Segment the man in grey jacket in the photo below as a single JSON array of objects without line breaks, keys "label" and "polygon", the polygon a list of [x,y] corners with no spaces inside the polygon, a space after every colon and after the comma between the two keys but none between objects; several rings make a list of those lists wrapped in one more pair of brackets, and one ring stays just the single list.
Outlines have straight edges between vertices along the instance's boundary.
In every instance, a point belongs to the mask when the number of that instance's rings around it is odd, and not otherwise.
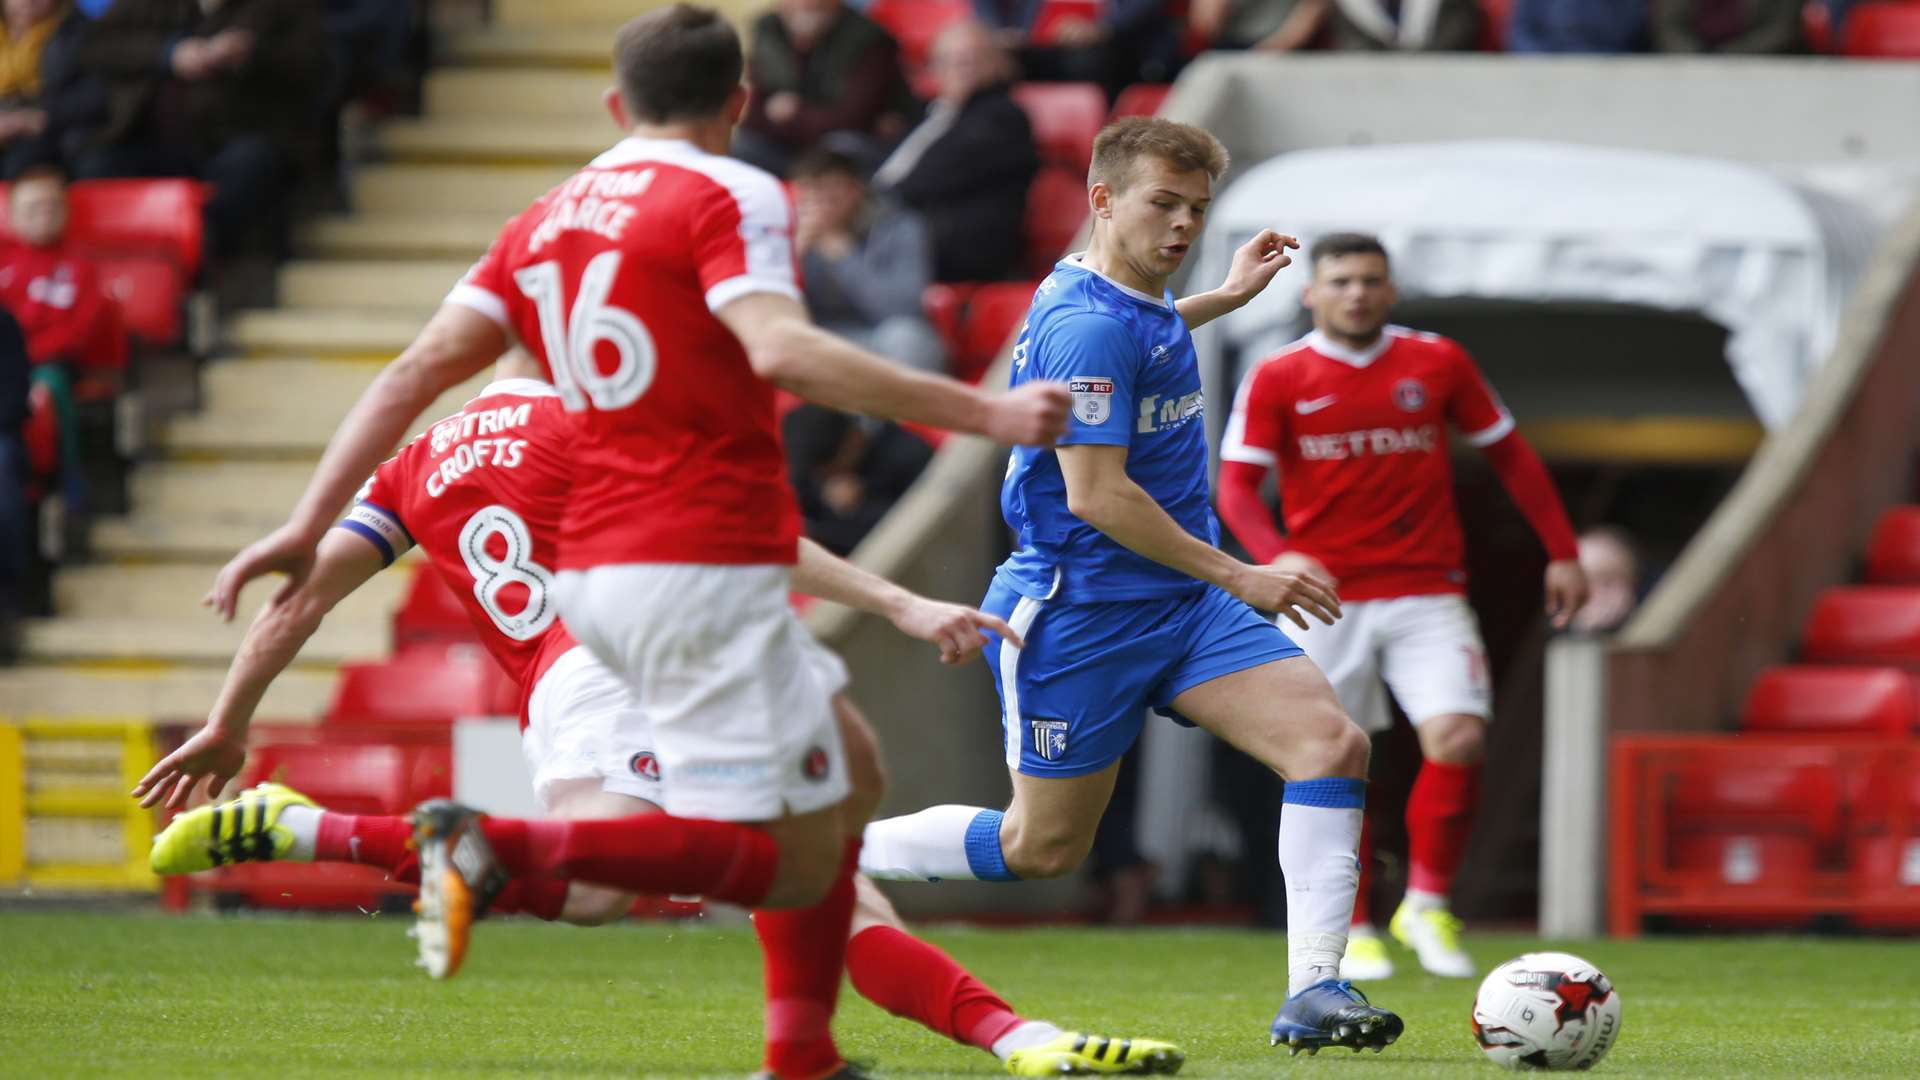
[{"label": "man in grey jacket", "polygon": [[816,324],[921,371],[945,373],[946,357],[942,341],[922,312],[921,295],[931,280],[933,255],[925,221],[913,212],[870,195],[862,166],[851,154],[824,147],[805,152],[789,171],[796,199],[796,243],[801,254],[806,304]]}]

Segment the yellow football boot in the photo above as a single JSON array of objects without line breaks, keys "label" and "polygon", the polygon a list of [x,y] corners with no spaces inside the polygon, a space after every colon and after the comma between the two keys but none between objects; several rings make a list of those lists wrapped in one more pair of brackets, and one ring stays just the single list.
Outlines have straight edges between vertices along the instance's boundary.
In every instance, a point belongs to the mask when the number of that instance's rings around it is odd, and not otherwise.
[{"label": "yellow football boot", "polygon": [[1048,1043],[1012,1052],[1005,1061],[1008,1073],[1021,1076],[1112,1074],[1143,1074],[1170,1075],[1178,1072],[1184,1062],[1184,1052],[1172,1043],[1144,1038],[1118,1039],[1067,1031]]},{"label": "yellow football boot", "polygon": [[292,831],[279,821],[287,806],[302,806],[318,810],[318,805],[302,794],[281,784],[267,783],[245,790],[230,802],[200,806],[176,816],[153,841],[149,862],[155,873],[163,875],[188,874],[238,862],[259,862],[285,859],[296,840]]}]

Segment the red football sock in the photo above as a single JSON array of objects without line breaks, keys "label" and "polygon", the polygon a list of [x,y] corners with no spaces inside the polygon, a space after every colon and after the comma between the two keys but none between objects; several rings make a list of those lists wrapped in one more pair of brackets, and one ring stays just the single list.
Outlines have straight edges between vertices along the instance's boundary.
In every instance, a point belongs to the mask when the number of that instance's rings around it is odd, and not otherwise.
[{"label": "red football sock", "polygon": [[843,1062],[831,1035],[831,1023],[845,967],[849,931],[856,902],[854,882],[860,839],[847,840],[846,852],[835,883],[824,900],[809,908],[755,911],[752,919],[763,950],[766,999],[766,1070],[782,1080],[813,1080],[837,1070]]},{"label": "red football sock", "polygon": [[1467,846],[1477,799],[1478,765],[1458,765],[1428,761],[1423,764],[1412,788],[1406,814],[1409,841],[1409,889],[1441,895],[1448,894]]},{"label": "red football sock", "polygon": [[736,823],[680,818],[652,813],[615,819],[569,820],[482,819],[483,832],[506,871],[513,876],[571,878],[638,893],[693,894],[750,907],[764,899],[777,871],[779,854],[775,841],[763,831]]},{"label": "red football sock", "polygon": [[560,921],[569,889],[569,882],[563,879],[551,878],[515,878],[507,883],[494,898],[488,908],[488,915],[525,914],[547,921]]},{"label": "red football sock", "polygon": [[848,944],[845,967],[857,992],[889,1012],[916,1022],[946,1037],[991,1052],[994,1043],[1023,1021],[1004,1000],[939,948],[891,926],[872,926],[857,933]]},{"label": "red football sock", "polygon": [[1370,816],[1363,811],[1362,828],[1358,848],[1359,876],[1351,925],[1356,926],[1372,926],[1370,901],[1370,892],[1373,880],[1373,829]]},{"label": "red football sock", "polygon": [[394,870],[408,855],[407,842],[413,832],[409,819],[399,816],[352,815],[323,811],[320,816],[315,845],[315,860],[359,863]]}]

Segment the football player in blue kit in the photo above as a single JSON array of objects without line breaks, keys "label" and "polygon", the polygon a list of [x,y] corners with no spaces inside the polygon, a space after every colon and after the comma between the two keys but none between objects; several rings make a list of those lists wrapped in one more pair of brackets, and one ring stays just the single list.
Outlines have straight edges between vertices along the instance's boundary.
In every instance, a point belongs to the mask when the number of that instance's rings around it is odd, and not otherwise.
[{"label": "football player in blue kit", "polygon": [[1148,707],[1198,725],[1261,761],[1286,780],[1277,854],[1288,885],[1288,996],[1271,1025],[1271,1041],[1311,1053],[1329,1044],[1379,1050],[1399,1037],[1404,1025],[1338,977],[1358,876],[1357,854],[1369,744],[1316,667],[1261,610],[1331,623],[1340,611],[1333,587],[1316,577],[1243,563],[1221,551],[1211,504],[1201,382],[1189,329],[1247,304],[1288,262],[1294,239],[1266,229],[1237,250],[1222,287],[1176,300],[1166,284],[1198,237],[1227,152],[1209,132],[1160,118],[1127,118],[1107,127],[1096,140],[1089,195],[1095,224],[1087,251],[1063,259],[1039,287],[1014,349],[1012,385],[1043,378],[1068,382],[1074,398],[1073,421],[1057,447],[1015,449],[1002,488],[1003,515],[1017,534],[1017,550],[998,568],[981,608],[1007,620],[1025,644],[995,641],[987,649],[1001,698],[1005,754],[1015,794],[1006,811],[948,805],[873,823],[866,831],[862,869],[883,880],[1016,880],[1067,874],[1085,858],[1114,786],[1120,758],[1140,734]]}]

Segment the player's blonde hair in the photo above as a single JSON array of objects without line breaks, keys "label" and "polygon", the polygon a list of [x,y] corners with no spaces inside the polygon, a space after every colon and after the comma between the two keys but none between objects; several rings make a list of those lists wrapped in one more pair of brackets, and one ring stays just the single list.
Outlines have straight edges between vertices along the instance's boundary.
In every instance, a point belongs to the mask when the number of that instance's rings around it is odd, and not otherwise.
[{"label": "player's blonde hair", "polygon": [[1157,117],[1128,117],[1107,125],[1096,137],[1088,180],[1089,185],[1103,183],[1116,192],[1123,190],[1131,180],[1137,163],[1143,158],[1155,158],[1181,172],[1204,171],[1216,181],[1229,165],[1229,152],[1216,137],[1202,128]]}]

